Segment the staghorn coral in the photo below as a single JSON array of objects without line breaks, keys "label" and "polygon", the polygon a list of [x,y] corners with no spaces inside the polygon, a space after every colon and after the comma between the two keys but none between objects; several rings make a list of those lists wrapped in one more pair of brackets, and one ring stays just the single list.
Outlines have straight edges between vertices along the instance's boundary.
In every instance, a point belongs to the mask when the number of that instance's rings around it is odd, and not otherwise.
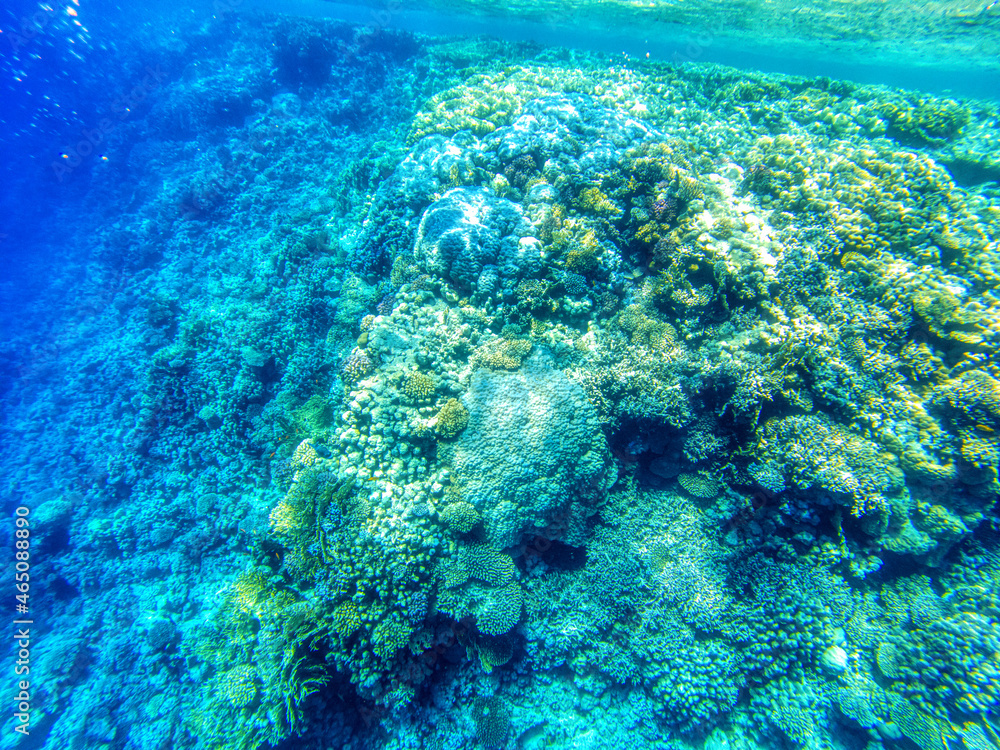
[{"label": "staghorn coral", "polygon": [[752,634],[739,636],[746,644],[743,654],[745,668],[753,680],[764,681],[783,675],[793,675],[812,670],[818,665],[820,656],[832,639],[829,629],[827,614],[823,604],[814,598],[803,600],[791,593],[784,593],[773,602],[762,604],[747,616],[753,627]]}]

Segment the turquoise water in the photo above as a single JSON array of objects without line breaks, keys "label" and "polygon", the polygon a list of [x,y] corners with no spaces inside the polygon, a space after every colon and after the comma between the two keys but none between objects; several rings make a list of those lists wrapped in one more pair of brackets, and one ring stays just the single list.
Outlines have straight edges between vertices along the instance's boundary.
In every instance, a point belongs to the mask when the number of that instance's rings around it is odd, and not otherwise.
[{"label": "turquoise water", "polygon": [[151,8],[82,1],[61,6],[10,4],[0,15],[0,208],[0,481],[11,631],[0,669],[8,699],[0,747],[61,749],[337,749],[978,750],[1000,748],[1000,612],[997,497],[1000,460],[1000,185],[996,6],[974,3],[418,3],[384,5],[236,2]]}]

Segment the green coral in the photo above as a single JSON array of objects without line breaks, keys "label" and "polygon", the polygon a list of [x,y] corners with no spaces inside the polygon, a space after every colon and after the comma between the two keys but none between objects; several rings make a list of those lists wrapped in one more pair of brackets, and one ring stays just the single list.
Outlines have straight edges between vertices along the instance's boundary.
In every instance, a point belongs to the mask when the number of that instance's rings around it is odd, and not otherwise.
[{"label": "green coral", "polygon": [[511,715],[510,708],[503,699],[494,696],[489,698],[477,698],[473,704],[473,717],[475,724],[477,738],[484,748],[497,748],[503,745],[509,732]]},{"label": "green coral", "polygon": [[307,603],[298,600],[292,592],[276,587],[254,570],[242,575],[231,587],[209,632],[201,634],[198,656],[219,671],[220,676],[205,686],[204,708],[190,715],[190,731],[203,738],[206,748],[237,747],[251,749],[266,743],[276,744],[300,727],[303,720],[301,706],[308,696],[320,689],[330,679],[323,664],[311,656],[316,636],[313,612]]},{"label": "green coral", "polygon": [[[540,82],[533,77],[529,69],[521,67],[512,67],[499,72],[473,75],[462,84],[435,95],[424,105],[414,118],[408,141],[412,143],[427,135],[434,133],[448,135],[467,129],[480,136],[492,133],[498,128],[508,124],[523,111],[524,105],[543,90]],[[537,69],[536,75],[544,76],[542,69]]]},{"label": "green coral", "polygon": [[951,740],[955,738],[955,733],[950,723],[921,711],[909,701],[896,695],[890,702],[890,716],[893,722],[905,736],[911,740],[921,750],[938,750],[949,747]]},{"label": "green coral", "polygon": [[517,569],[509,555],[504,554],[486,544],[464,545],[460,552],[460,561],[470,578],[474,578],[495,587],[507,585],[517,573]]},{"label": "green coral", "polygon": [[514,649],[514,641],[510,636],[504,635],[494,637],[481,635],[475,639],[473,647],[480,660],[481,664],[486,672],[490,672],[494,668],[506,664],[513,657]]},{"label": "green coral", "polygon": [[754,691],[751,701],[751,711],[757,721],[764,726],[772,726],[791,741],[795,747],[818,750],[829,746],[825,715],[828,700],[822,691],[808,681],[793,681],[786,677],[781,677]]},{"label": "green coral", "polygon": [[233,668],[220,675],[217,681],[217,692],[220,697],[237,708],[245,708],[255,701],[258,695],[258,680],[256,672],[251,665],[242,665]]},{"label": "green coral", "polygon": [[679,474],[678,481],[685,491],[694,497],[707,500],[712,499],[718,496],[721,486],[719,482],[711,476],[707,476],[703,474]]},{"label": "green coral", "polygon": [[954,100],[934,97],[925,97],[917,99],[887,101],[881,107],[881,113],[892,125],[900,136],[923,143],[938,143],[956,137],[971,118],[969,110]]},{"label": "green coral", "polygon": [[523,605],[523,592],[517,582],[511,582],[501,588],[490,590],[484,602],[476,609],[475,616],[477,626],[480,632],[486,635],[497,636],[507,633],[517,625],[521,617]]},{"label": "green coral", "polygon": [[715,724],[734,708],[739,694],[737,654],[720,642],[712,642],[676,649],[654,670],[646,669],[646,682],[651,683],[650,692],[667,722],[683,733],[703,732]]},{"label": "green coral", "polygon": [[758,434],[757,456],[761,460],[782,468],[783,473],[791,474],[796,485],[802,489],[816,486],[849,497],[853,515],[858,516],[887,508],[887,498],[902,489],[903,477],[892,456],[880,451],[877,445],[857,435],[852,434],[825,417],[809,415],[769,420]]},{"label": "green coral", "polygon": [[481,516],[477,509],[470,503],[463,501],[456,501],[448,504],[441,510],[439,516],[442,523],[457,534],[468,534],[481,520]]},{"label": "green coral", "polygon": [[316,437],[325,433],[332,427],[334,418],[333,410],[328,397],[318,394],[312,396],[300,407],[294,413],[294,420],[299,429],[306,434]]},{"label": "green coral", "polygon": [[361,616],[356,605],[351,601],[340,603],[333,612],[333,628],[340,636],[345,638],[350,636],[361,627],[362,621]]},{"label": "green coral", "polygon": [[399,650],[406,646],[414,629],[395,615],[389,615],[375,627],[372,636],[373,651],[380,659],[389,659]]},{"label": "green coral", "polygon": [[437,573],[445,588],[438,596],[438,610],[459,619],[472,615],[475,619],[480,633],[489,636],[500,636],[508,632],[519,622],[523,606],[523,593],[515,578],[518,572],[510,556],[487,544],[473,543],[461,543],[453,558],[445,560],[438,566]]},{"label": "green coral", "polygon": [[736,638],[747,643],[742,652],[744,668],[754,681],[766,681],[782,675],[797,675],[815,668],[823,651],[832,643],[829,622],[829,614],[821,602],[814,598],[806,598],[798,591],[786,591],[769,601],[760,603],[759,608],[746,613],[746,621],[750,626],[745,632],[733,633]]},{"label": "green coral", "polygon": [[1000,464],[1000,456],[994,439],[990,439],[967,431],[962,437],[960,450],[962,458],[973,466],[980,469],[995,468]]},{"label": "green coral", "polygon": [[944,719],[956,720],[963,715],[974,716],[995,712],[1000,704],[1000,626],[991,618],[975,612],[958,612],[931,621],[924,627],[915,629],[894,642],[896,653],[894,674],[905,695],[926,713]]}]

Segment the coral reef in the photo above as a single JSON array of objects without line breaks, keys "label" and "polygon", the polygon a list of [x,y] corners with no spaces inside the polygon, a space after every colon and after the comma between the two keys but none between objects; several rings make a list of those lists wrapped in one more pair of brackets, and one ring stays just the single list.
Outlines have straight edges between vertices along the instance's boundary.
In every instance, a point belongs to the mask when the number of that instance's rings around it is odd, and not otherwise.
[{"label": "coral reef", "polygon": [[5,494],[30,510],[33,605],[51,616],[38,642],[38,748],[453,749],[476,747],[823,748],[1000,747],[1000,598],[996,502],[1000,494],[1000,211],[996,206],[996,105],[823,79],[630,61],[488,41],[448,40],[269,16],[258,24],[215,19],[189,41],[154,48],[176,74],[106,142],[108,157],[74,188],[108,206],[50,245],[82,248],[34,308],[65,312],[59,325],[23,324],[0,357],[19,377],[5,378],[2,455]]}]

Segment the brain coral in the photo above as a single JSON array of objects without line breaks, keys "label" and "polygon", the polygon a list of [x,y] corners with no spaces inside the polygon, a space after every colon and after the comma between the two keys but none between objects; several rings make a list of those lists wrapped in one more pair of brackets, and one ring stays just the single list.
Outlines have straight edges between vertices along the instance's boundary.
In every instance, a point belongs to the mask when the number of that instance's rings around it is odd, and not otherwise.
[{"label": "brain coral", "polygon": [[[484,188],[455,188],[446,193],[426,210],[420,222],[413,258],[422,269],[446,279],[464,291],[487,291],[485,287],[493,288],[495,275],[514,280],[537,273],[542,267],[541,243],[528,235],[528,226],[517,204],[497,197]],[[487,278],[483,290],[479,290],[479,280],[484,274]]]},{"label": "brain coral", "polygon": [[581,387],[566,377],[543,351],[537,351],[516,371],[481,369],[474,373],[465,400],[470,413],[468,426],[452,447],[454,468],[464,484],[465,495],[482,514],[489,539],[498,549],[516,544],[523,534],[538,533],[547,526],[547,535],[573,544],[582,543],[585,521],[617,477],[596,412]]}]

